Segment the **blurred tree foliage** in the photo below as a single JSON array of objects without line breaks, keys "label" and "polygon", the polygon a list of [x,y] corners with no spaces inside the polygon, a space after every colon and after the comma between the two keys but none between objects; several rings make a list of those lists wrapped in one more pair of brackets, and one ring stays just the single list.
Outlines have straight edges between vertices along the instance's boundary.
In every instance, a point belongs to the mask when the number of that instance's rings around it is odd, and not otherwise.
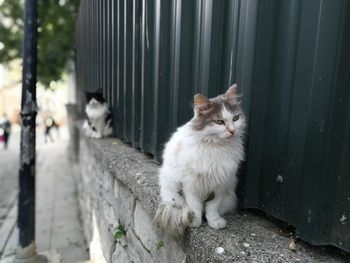
[{"label": "blurred tree foliage", "polygon": [[[75,22],[79,5],[79,0],[38,0],[38,14],[39,18],[38,25],[38,53],[37,78],[39,82],[48,88],[50,82],[61,79],[62,75],[66,68],[68,61],[73,57]],[[23,31],[23,18],[24,0],[0,0],[0,63],[6,64],[14,59],[21,58]]]}]

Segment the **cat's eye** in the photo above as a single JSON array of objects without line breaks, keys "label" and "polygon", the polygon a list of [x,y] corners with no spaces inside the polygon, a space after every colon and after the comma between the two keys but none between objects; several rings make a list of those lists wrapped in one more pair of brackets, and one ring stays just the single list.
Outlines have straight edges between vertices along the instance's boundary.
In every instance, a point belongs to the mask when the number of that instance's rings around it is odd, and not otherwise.
[{"label": "cat's eye", "polygon": [[233,117],[233,121],[237,121],[239,119],[239,115],[237,115]]},{"label": "cat's eye", "polygon": [[226,123],[221,119],[216,119],[218,120],[214,120],[214,123],[218,125],[223,125]]}]

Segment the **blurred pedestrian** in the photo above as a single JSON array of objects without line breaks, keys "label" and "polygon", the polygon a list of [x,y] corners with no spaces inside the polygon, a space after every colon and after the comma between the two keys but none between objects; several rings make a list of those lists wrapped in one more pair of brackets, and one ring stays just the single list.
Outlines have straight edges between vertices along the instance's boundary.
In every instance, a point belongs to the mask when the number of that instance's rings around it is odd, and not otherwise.
[{"label": "blurred pedestrian", "polygon": [[8,147],[8,143],[11,131],[11,124],[6,115],[4,114],[2,118],[0,120],[0,134],[2,141],[3,139],[4,145],[4,149],[7,149]]},{"label": "blurred pedestrian", "polygon": [[53,117],[50,116],[44,120],[45,128],[45,135],[44,133],[45,139],[45,143],[47,143],[48,139],[50,139],[52,143],[54,141],[52,136],[51,133],[52,128],[56,128],[58,131],[58,124],[54,121]]}]

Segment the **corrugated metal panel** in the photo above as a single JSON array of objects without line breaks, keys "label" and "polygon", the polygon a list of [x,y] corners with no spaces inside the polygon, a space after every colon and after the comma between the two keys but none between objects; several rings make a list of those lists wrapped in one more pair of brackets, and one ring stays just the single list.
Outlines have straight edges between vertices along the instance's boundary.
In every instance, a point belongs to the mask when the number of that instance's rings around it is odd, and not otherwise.
[{"label": "corrugated metal panel", "polygon": [[114,131],[115,135],[159,160],[163,146],[176,127],[186,122],[192,115],[191,103],[193,95],[198,92],[211,96],[221,93],[232,83],[238,83],[243,93],[243,106],[249,118],[249,128],[247,140],[247,160],[241,174],[240,189],[242,206],[258,208],[296,227],[297,233],[312,244],[332,244],[350,252],[350,78],[350,8],[349,0],[324,1],[312,0],[305,1],[297,0],[284,1],[268,0],[263,1],[251,0],[172,0],[86,0],[81,3],[76,33],[77,49],[77,86],[87,91],[102,88],[114,114]]}]

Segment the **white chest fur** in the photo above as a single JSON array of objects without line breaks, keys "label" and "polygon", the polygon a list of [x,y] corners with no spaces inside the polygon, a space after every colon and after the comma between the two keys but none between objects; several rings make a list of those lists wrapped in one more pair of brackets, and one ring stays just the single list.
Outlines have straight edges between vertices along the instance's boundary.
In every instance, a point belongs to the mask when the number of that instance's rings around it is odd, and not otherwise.
[{"label": "white chest fur", "polygon": [[86,107],[86,113],[90,120],[92,120],[100,118],[104,116],[108,112],[108,108],[106,103],[101,103],[103,104],[96,104],[92,105],[88,104]]},{"label": "white chest fur", "polygon": [[232,139],[224,142],[207,141],[189,136],[186,132],[186,126],[177,131],[169,142],[163,159],[174,169],[178,170],[183,176],[182,180],[185,184],[186,181],[195,187],[200,195],[204,198],[207,194],[209,192],[213,191],[216,187],[224,185],[235,185],[236,181],[236,172],[241,161],[244,157],[242,139],[238,137]]},{"label": "white chest fur", "polygon": [[187,174],[194,178],[195,184],[200,186],[204,193],[215,189],[216,187],[230,183],[235,175],[239,165],[239,163],[243,156],[240,147],[234,143],[230,143],[226,145],[211,145],[207,143],[201,143],[203,144],[190,145],[188,150],[186,150],[180,160],[184,165]]}]

